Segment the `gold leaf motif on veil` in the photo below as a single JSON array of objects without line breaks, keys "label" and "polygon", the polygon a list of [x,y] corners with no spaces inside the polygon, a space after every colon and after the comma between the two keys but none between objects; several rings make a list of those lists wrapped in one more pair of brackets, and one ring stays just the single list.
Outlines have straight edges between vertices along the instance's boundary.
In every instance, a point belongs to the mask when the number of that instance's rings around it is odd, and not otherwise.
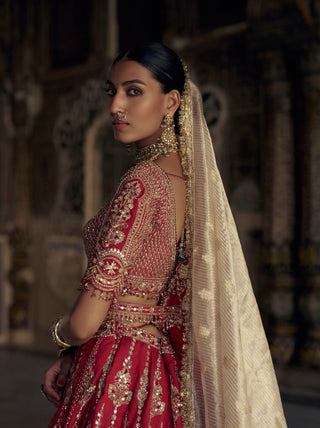
[{"label": "gold leaf motif on veil", "polygon": [[211,301],[214,299],[214,295],[213,291],[205,288],[204,288],[200,290],[199,289],[198,295],[199,293],[200,298],[204,300]]},{"label": "gold leaf motif on veil", "polygon": [[236,407],[239,412],[239,413],[246,414],[250,413],[251,411],[249,405],[248,406],[246,402],[244,402],[237,400],[236,403]]},{"label": "gold leaf motif on veil", "polygon": [[210,230],[208,231],[214,232],[214,226],[213,222],[209,221],[211,222],[207,221],[206,223],[206,227]]},{"label": "gold leaf motif on veil", "polygon": [[199,329],[199,332],[202,337],[208,337],[210,333],[210,329],[207,327],[203,325],[201,325]]},{"label": "gold leaf motif on veil", "polygon": [[208,253],[202,255],[202,260],[206,262],[207,263],[213,264],[215,263],[215,259],[213,255]]}]

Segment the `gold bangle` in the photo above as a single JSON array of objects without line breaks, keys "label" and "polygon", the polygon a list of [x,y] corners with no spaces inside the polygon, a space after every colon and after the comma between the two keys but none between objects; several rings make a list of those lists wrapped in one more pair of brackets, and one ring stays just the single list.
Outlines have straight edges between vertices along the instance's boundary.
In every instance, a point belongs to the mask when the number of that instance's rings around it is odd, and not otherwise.
[{"label": "gold bangle", "polygon": [[57,344],[59,348],[65,350],[71,347],[73,346],[67,343],[59,336],[58,331],[59,326],[62,320],[62,317],[54,321],[54,322],[51,329],[53,341]]}]

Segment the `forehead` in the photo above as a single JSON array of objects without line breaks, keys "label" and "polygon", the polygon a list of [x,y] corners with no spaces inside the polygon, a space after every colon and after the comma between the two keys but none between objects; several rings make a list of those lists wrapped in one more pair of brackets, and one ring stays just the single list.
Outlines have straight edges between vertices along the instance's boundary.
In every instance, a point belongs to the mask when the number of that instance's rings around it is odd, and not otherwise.
[{"label": "forehead", "polygon": [[160,85],[158,81],[153,77],[151,73],[148,69],[137,62],[136,61],[128,60],[123,59],[115,63],[112,68],[110,73],[109,78],[114,84],[120,85],[125,82],[135,80],[139,80],[143,81],[147,85]]}]

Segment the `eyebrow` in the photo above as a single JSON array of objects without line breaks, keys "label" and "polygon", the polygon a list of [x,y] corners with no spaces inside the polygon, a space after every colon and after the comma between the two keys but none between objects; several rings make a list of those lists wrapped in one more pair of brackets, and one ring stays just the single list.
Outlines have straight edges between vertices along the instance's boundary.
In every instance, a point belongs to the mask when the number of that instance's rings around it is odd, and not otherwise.
[{"label": "eyebrow", "polygon": [[[124,86],[136,83],[146,86],[146,83],[138,79],[135,79],[131,80],[125,81],[121,83],[121,86]],[[108,81],[107,79],[106,84],[111,84],[109,85],[115,86],[114,83],[109,80]]]}]

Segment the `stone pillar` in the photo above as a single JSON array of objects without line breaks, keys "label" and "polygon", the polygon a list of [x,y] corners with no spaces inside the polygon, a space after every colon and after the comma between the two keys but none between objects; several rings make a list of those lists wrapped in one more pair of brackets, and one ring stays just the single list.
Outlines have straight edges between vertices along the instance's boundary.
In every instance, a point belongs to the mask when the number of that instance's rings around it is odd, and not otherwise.
[{"label": "stone pillar", "polygon": [[294,315],[294,297],[293,256],[292,245],[294,237],[294,150],[291,108],[290,87],[287,77],[283,54],[277,51],[263,53],[264,104],[265,108],[264,113],[265,126],[263,134],[262,167],[264,191],[263,235],[264,244],[263,258],[265,277],[265,295],[267,303],[267,333],[273,358],[276,363],[283,365],[289,363],[294,351],[296,330],[293,319]]},{"label": "stone pillar", "polygon": [[300,164],[302,181],[301,186],[301,227],[300,268],[301,275],[300,288],[299,309],[302,320],[303,334],[300,349],[300,360],[303,366],[320,368],[320,44],[316,45],[308,45],[301,56],[300,69],[303,81],[302,87],[303,93],[304,113],[303,118],[301,146],[302,159]]}]

